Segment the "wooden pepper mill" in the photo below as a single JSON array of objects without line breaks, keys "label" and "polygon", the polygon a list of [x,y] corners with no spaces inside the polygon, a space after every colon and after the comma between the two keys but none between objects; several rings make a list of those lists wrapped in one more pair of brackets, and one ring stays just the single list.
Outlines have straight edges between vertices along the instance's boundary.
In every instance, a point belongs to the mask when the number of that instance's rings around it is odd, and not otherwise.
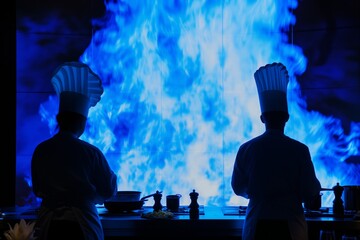
[{"label": "wooden pepper mill", "polygon": [[194,190],[189,194],[190,196],[191,202],[189,206],[190,210],[189,215],[190,213],[190,219],[197,220],[195,219],[199,219],[199,203],[198,205],[197,201],[199,194]]},{"label": "wooden pepper mill", "polygon": [[342,194],[344,190],[345,189],[338,184],[340,183],[337,183],[337,185],[333,187],[333,189],[335,197],[333,203],[333,212],[335,217],[343,217],[344,215],[344,209],[342,197]]},{"label": "wooden pepper mill", "polygon": [[160,211],[162,210],[162,206],[161,202],[162,194],[158,191],[157,190],[153,197],[154,199],[154,203],[153,207],[154,211]]}]

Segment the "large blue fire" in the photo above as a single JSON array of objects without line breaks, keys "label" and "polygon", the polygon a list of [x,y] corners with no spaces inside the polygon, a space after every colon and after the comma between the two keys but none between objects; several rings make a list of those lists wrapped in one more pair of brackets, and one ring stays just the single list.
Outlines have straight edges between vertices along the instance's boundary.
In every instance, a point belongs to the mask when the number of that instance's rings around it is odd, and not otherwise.
[{"label": "large blue fire", "polygon": [[[300,48],[292,43],[291,28],[297,21],[292,11],[298,4],[296,0],[280,1],[204,1],[141,1],[106,1],[106,15],[101,19],[93,19],[99,30],[95,31],[90,44],[79,60],[88,64],[103,79],[104,93],[101,100],[95,107],[90,109],[87,129],[81,138],[97,146],[103,151],[119,178],[118,190],[138,190],[148,195],[159,189],[164,195],[182,193],[181,204],[190,204],[189,194],[194,188],[199,194],[199,205],[247,205],[246,200],[233,194],[230,183],[233,164],[238,147],[245,141],[262,133],[265,129],[260,120],[260,109],[253,73],[263,64],[282,61],[287,67],[290,75],[288,94],[290,119],[286,128],[286,134],[307,144],[310,148],[318,177],[324,188],[331,188],[339,181],[342,185],[360,183],[359,165],[353,164],[344,166],[344,160],[359,154],[360,123],[353,123],[348,134],[344,133],[340,120],[317,113],[306,111],[306,102],[303,98],[296,78],[306,70],[307,60]],[[40,106],[40,113],[48,122],[50,132],[55,133],[55,117],[58,101],[54,94]],[[323,205],[332,205],[333,196],[329,194]]]}]

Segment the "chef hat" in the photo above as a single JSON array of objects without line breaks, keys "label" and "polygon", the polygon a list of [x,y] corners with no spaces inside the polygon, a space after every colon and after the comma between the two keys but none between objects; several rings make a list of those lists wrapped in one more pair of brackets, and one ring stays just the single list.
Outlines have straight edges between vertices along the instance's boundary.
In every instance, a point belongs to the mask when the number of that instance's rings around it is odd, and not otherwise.
[{"label": "chef hat", "polygon": [[86,117],[88,116],[88,112],[89,108],[95,106],[100,99],[103,92],[102,82],[99,76],[92,71],[89,66],[83,63],[79,62],[66,62],[59,66],[55,71],[51,80],[51,82],[59,98],[59,113],[67,111],[78,113]]},{"label": "chef hat", "polygon": [[275,62],[261,67],[254,73],[254,77],[256,82],[260,104],[261,112],[278,111],[288,112],[287,99],[287,85],[289,80],[289,76],[286,67],[281,63],[277,63]]}]

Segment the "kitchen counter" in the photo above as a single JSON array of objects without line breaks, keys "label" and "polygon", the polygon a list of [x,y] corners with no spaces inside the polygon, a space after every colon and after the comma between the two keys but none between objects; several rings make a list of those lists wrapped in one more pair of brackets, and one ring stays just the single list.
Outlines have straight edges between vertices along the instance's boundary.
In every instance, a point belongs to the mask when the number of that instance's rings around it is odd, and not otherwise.
[{"label": "kitchen counter", "polygon": [[[242,226],[245,218],[244,212],[239,210],[237,206],[216,207],[206,206],[200,206],[200,214],[197,220],[190,219],[187,207],[182,205],[179,213],[175,213],[173,217],[169,219],[152,219],[144,218],[145,215],[153,210],[151,206],[144,206],[142,209],[129,212],[111,213],[106,210],[103,206],[99,206],[98,208],[103,226],[106,239],[119,239],[124,238],[129,239],[141,239],[145,237],[162,237],[171,235],[177,237],[195,238],[204,237],[216,239],[241,239]],[[328,213],[322,214],[312,214],[307,216],[310,239],[319,239],[319,233],[321,229],[327,229],[334,230],[339,239],[341,235],[346,233],[356,235],[360,238],[360,220],[351,215],[347,215],[343,218],[337,218]],[[2,232],[8,228],[8,223],[13,224],[21,219],[29,221],[37,220],[34,209],[20,208],[13,209],[3,210],[0,225]]]},{"label": "kitchen counter", "polygon": [[135,236],[138,237],[149,236],[156,237],[163,236],[171,231],[171,235],[179,237],[214,237],[223,238],[236,237],[237,239],[241,238],[241,232],[244,216],[229,215],[225,216],[220,207],[208,207],[200,206],[199,220],[192,220],[187,212],[183,212],[179,214],[175,213],[171,219],[150,219],[144,218],[140,215],[153,211],[152,207],[145,207],[135,216],[128,216],[125,214],[121,216],[116,216],[116,214],[109,214],[105,212],[107,211],[99,208],[99,211],[105,232],[108,237],[124,236],[131,237]]}]

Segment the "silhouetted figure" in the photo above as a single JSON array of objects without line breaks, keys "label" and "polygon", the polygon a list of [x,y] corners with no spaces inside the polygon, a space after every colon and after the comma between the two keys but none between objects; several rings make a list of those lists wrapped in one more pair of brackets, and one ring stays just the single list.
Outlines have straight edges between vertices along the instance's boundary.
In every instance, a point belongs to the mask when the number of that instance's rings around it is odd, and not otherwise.
[{"label": "silhouetted figure", "polygon": [[259,96],[261,111],[261,120],[265,125],[266,131],[261,135],[256,137],[241,145],[237,153],[234,165],[231,184],[235,194],[249,199],[242,236],[242,240],[267,239],[293,239],[304,240],[308,239],[307,225],[304,214],[303,202],[312,200],[320,194],[321,186],[316,176],[308,147],[302,143],[289,137],[284,134],[285,125],[289,118],[286,93],[289,76],[286,67],[280,63],[266,64],[257,70],[254,75]]},{"label": "silhouetted figure", "polygon": [[85,129],[89,107],[95,106],[100,99],[103,90],[100,78],[85,64],[78,62],[70,62],[62,65],[56,70],[51,82],[60,98],[59,111],[56,117],[59,130],[53,137],[41,143],[35,148],[32,158],[31,169],[33,190],[36,196],[42,199],[35,228],[35,236],[38,240],[67,239],[87,239],[99,240],[104,239],[103,230],[97,210],[96,204],[101,204],[117,192],[117,177],[111,169],[104,155],[97,147],[79,139]]}]

